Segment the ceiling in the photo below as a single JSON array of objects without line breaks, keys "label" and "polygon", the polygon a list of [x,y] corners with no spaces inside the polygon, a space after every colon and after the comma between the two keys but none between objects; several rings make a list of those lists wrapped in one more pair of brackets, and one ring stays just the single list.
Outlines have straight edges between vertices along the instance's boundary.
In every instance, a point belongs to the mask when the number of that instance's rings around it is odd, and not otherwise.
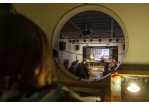
[{"label": "ceiling", "polygon": [[[124,35],[122,30],[118,23],[110,16],[102,12],[96,11],[84,11],[86,12],[82,12],[74,16],[67,21],[63,27],[60,32],[60,39],[87,39],[94,38],[92,39],[103,38],[110,38],[115,39],[117,38],[124,39]],[[83,35],[82,32],[82,27],[84,23],[88,23],[90,24],[92,28],[91,27],[92,32],[91,35]]]}]

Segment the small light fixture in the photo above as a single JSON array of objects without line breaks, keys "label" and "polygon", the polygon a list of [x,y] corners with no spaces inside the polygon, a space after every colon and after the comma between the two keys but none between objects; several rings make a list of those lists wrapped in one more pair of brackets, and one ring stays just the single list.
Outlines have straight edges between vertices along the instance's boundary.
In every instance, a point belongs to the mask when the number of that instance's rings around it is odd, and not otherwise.
[{"label": "small light fixture", "polygon": [[119,42],[119,39],[117,37],[116,42]]},{"label": "small light fixture", "polygon": [[137,92],[141,89],[137,86],[138,85],[132,84],[128,87],[127,86],[127,90],[131,92]]},{"label": "small light fixture", "polygon": [[86,42],[85,38],[83,41]]},{"label": "small light fixture", "polygon": [[113,39],[109,39],[109,42],[113,41],[111,40]]},{"label": "small light fixture", "polygon": [[99,42],[101,42],[101,39],[99,39]]},{"label": "small light fixture", "polygon": [[94,39],[90,39],[90,42],[94,41],[92,40]]},{"label": "small light fixture", "polygon": [[69,40],[70,43],[73,41]]}]

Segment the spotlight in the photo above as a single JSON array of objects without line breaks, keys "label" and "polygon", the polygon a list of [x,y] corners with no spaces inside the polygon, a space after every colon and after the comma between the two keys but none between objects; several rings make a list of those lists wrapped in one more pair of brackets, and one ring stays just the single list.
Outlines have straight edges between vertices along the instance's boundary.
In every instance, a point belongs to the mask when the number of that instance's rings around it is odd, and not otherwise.
[{"label": "spotlight", "polygon": [[75,40],[72,41],[75,42]]},{"label": "spotlight", "polygon": [[113,39],[109,39],[109,42],[113,41],[111,40]]},{"label": "spotlight", "polygon": [[70,43],[73,41],[69,40]]},{"label": "spotlight", "polygon": [[99,39],[99,42],[101,42],[101,39]]},{"label": "spotlight", "polygon": [[76,40],[76,42],[79,42],[79,40]]},{"label": "spotlight", "polygon": [[92,40],[94,39],[90,39],[90,42],[94,41]]},{"label": "spotlight", "polygon": [[117,37],[116,42],[119,42],[119,39]]},{"label": "spotlight", "polygon": [[82,40],[85,42],[86,42],[86,40]]}]

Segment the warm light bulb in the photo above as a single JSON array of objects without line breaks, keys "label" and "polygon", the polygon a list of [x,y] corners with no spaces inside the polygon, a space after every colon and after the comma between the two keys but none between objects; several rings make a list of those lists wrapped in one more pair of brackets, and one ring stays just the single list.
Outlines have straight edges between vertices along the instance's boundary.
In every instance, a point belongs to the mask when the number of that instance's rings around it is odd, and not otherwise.
[{"label": "warm light bulb", "polygon": [[136,92],[140,90],[140,88],[134,84],[131,84],[127,89],[127,90],[132,92]]}]

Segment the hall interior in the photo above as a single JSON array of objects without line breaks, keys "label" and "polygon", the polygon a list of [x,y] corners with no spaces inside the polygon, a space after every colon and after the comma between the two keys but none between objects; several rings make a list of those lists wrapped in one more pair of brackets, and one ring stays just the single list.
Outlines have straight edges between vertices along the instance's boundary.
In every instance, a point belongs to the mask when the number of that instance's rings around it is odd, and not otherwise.
[{"label": "hall interior", "polygon": [[[79,40],[79,42],[69,43],[69,39],[58,39],[58,37],[55,37],[53,33],[61,22],[65,16],[75,9],[79,8],[79,6],[82,10],[81,12],[85,11],[81,6],[93,5],[100,8],[99,10],[102,11],[101,7],[107,10],[116,15],[110,15],[121,19],[117,22],[122,24],[119,26],[125,26],[121,29],[124,30],[126,34],[125,35],[126,39],[125,40],[125,49],[124,58],[122,54],[118,55],[118,60],[120,55],[122,55],[121,59],[122,59],[121,64],[117,69],[118,70],[124,70],[125,73],[129,72],[131,69],[134,73],[141,70],[142,75],[145,75],[147,71],[148,73],[149,63],[149,52],[148,48],[149,40],[148,42],[149,35],[148,37],[149,19],[149,4],[147,3],[92,3],[87,3],[87,5],[83,3],[37,3],[39,4],[34,3],[30,4],[24,3],[13,3],[13,5],[17,12],[18,13],[22,14],[29,18],[42,28],[44,32],[45,32],[50,43],[52,48],[55,49],[59,50],[58,43],[60,41],[66,40],[66,51],[69,51],[75,53],[81,54],[83,53],[82,48],[86,45],[81,38],[75,39],[71,38],[72,42],[74,40]],[[59,58],[58,57],[52,58],[55,63],[55,65],[57,69],[56,76],[57,74],[57,82],[62,84],[66,86],[70,89],[77,92],[81,92],[91,94],[98,96],[102,90],[106,87],[110,85],[110,75],[109,75],[104,78],[99,79],[98,81],[86,80],[83,81],[79,80],[80,78],[75,79],[74,75],[70,74],[71,73],[66,73],[65,68],[63,64],[64,59],[70,58],[69,62],[72,62],[76,60],[76,55],[61,51],[59,55],[64,55]],[[99,37],[92,40],[96,40],[96,43],[93,44],[89,44],[89,46],[97,46],[99,45]],[[64,29],[69,30],[70,30],[68,27],[73,27],[73,29],[78,30],[77,27],[73,26],[70,21],[68,26]],[[81,61],[83,60],[83,56],[78,54],[77,58],[80,62]],[[117,46],[121,46],[121,51],[117,53],[123,53],[123,44],[121,45],[115,45]],[[77,45],[81,46],[79,47],[79,51],[75,51],[76,45]],[[106,46],[107,42],[105,43],[100,43],[102,46]],[[110,23],[109,27],[110,33],[111,31],[111,25]],[[111,21],[111,18],[108,19],[104,21]],[[88,39],[88,43],[92,43],[94,42],[90,42],[90,39]],[[79,44],[80,43],[81,39],[83,44]],[[59,31],[57,36],[59,36],[60,31]],[[59,60],[60,58],[61,62],[59,64]],[[116,22],[114,22],[115,26]],[[109,36],[107,40],[109,40]],[[66,21],[70,19],[65,20]],[[63,23],[62,26],[64,25]]]},{"label": "hall interior", "polygon": [[[116,20],[109,15],[105,13],[97,11],[84,11],[86,12],[81,12],[75,15],[68,20],[64,25],[61,30],[59,34],[59,56],[60,60],[66,68],[68,70],[73,74],[82,78],[93,79],[97,79],[102,77],[110,73],[111,67],[113,71],[120,63],[123,57],[125,50],[125,38],[122,30],[120,26]],[[78,60],[78,65],[74,69],[73,71],[72,64],[74,62]],[[83,65],[85,65],[86,69],[76,68],[77,67],[79,67],[83,61]],[[101,62],[101,60],[102,56],[105,62],[102,66]],[[116,64],[113,64],[113,59],[115,59]],[[85,73],[77,73],[80,72],[80,69]]]}]

